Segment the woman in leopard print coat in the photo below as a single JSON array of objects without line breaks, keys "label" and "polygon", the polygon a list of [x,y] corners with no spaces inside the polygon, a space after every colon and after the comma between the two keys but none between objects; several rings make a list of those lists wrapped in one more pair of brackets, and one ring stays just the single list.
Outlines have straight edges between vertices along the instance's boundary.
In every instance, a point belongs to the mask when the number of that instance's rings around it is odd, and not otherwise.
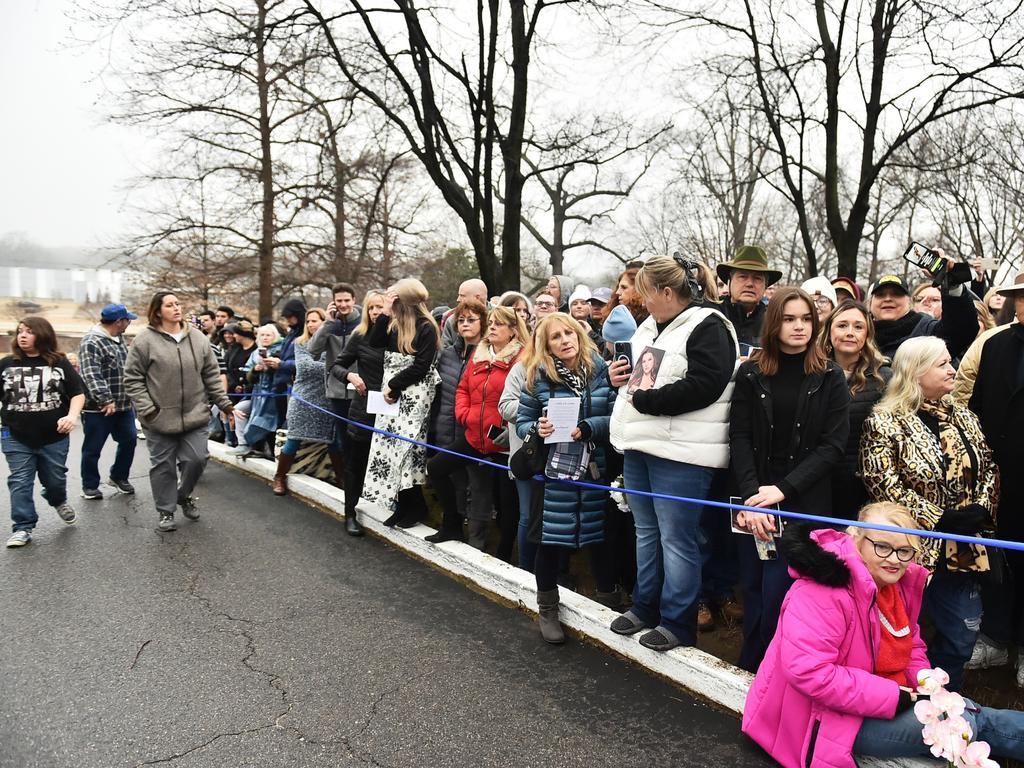
[{"label": "woman in leopard print coat", "polygon": [[[974,537],[993,528],[998,496],[999,473],[978,421],[971,411],[955,404],[950,397],[955,373],[944,341],[935,337],[920,337],[903,343],[893,361],[893,378],[886,393],[864,425],[860,453],[860,464],[865,486],[872,501],[890,501],[906,506],[924,529]],[[964,663],[970,658],[979,628],[982,609],[978,574],[989,569],[988,553],[982,545],[927,539],[921,563],[935,572],[926,591],[923,611],[930,616],[938,633],[928,652],[933,665],[949,671],[952,689],[959,686]]]}]

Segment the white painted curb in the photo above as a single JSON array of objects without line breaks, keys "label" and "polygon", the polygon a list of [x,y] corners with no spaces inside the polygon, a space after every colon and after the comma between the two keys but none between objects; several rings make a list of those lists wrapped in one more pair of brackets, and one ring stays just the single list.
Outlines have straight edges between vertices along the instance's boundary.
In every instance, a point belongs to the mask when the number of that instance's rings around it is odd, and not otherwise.
[{"label": "white painted curb", "polygon": [[[747,691],[753,679],[751,674],[696,648],[676,648],[664,654],[640,646],[635,637],[624,637],[608,629],[617,613],[590,599],[560,587],[560,622],[587,638],[737,715],[741,715]],[[517,605],[520,609],[536,613],[536,585],[533,575],[461,542],[446,542],[437,546],[423,540],[435,530],[421,524],[409,529],[386,527],[382,522],[387,516],[375,505],[362,500],[358,508],[362,525],[378,537],[487,593]],[[288,475],[289,494],[319,506],[338,519],[343,519],[344,491],[326,482],[302,475]],[[273,479],[276,469],[275,463],[265,459],[238,459],[221,443],[209,442],[210,457],[224,464],[267,480]],[[943,764],[932,760],[881,760],[861,758],[858,765],[874,768],[922,768]]]}]

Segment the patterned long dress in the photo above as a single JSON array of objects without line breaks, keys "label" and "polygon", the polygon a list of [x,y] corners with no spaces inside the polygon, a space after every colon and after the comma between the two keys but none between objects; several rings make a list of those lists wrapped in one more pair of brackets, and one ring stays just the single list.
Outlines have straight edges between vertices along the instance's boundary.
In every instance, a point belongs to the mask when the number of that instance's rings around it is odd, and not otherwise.
[{"label": "patterned long dress", "polygon": [[[394,514],[397,509],[397,498],[399,491],[425,483],[426,448],[403,440],[373,433],[362,498],[374,503],[390,514]],[[427,375],[420,381],[406,388],[399,399],[399,414],[392,416],[376,415],[375,428],[421,442],[426,441],[430,411],[439,378],[436,369],[433,365]],[[384,372],[383,381],[387,381],[414,362],[413,354],[386,351],[384,357]]]}]

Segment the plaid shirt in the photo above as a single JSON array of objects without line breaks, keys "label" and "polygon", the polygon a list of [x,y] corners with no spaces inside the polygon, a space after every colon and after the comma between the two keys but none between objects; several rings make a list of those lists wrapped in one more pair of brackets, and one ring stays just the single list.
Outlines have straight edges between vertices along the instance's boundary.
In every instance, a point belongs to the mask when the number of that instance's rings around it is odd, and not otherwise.
[{"label": "plaid shirt", "polygon": [[79,350],[79,361],[81,376],[85,383],[87,399],[84,411],[99,411],[102,406],[114,402],[117,411],[131,410],[133,406],[124,389],[124,369],[128,351],[127,346],[122,337],[113,339],[101,326],[96,326],[83,337]]}]

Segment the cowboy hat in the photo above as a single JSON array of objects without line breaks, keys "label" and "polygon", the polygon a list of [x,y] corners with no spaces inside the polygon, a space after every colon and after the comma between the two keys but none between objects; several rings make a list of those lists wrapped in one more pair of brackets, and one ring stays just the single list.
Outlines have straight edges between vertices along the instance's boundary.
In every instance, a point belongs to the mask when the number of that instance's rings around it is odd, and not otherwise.
[{"label": "cowboy hat", "polygon": [[771,269],[768,265],[767,254],[760,246],[744,245],[739,248],[731,261],[720,263],[716,269],[717,275],[723,282],[728,283],[732,270],[764,273],[766,287],[771,285],[780,280],[782,276],[781,271]]}]

